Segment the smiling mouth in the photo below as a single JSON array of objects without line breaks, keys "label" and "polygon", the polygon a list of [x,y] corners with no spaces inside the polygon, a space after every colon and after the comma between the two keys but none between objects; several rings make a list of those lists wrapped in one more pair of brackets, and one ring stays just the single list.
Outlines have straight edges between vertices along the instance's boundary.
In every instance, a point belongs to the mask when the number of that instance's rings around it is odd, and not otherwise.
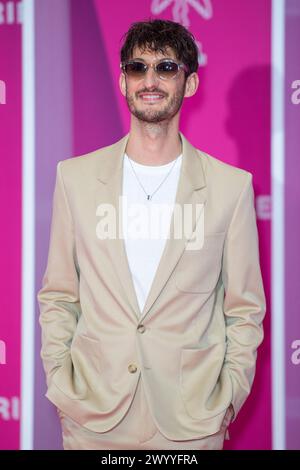
[{"label": "smiling mouth", "polygon": [[161,101],[164,97],[163,95],[152,93],[154,94],[141,94],[140,97],[142,100],[143,101],[148,103],[157,102]]}]

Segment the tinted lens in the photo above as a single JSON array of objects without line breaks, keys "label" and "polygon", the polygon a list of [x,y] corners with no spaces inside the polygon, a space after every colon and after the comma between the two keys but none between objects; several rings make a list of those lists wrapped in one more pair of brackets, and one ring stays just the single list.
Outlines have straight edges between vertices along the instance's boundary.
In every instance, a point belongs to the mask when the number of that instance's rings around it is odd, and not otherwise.
[{"label": "tinted lens", "polygon": [[128,75],[132,77],[140,77],[144,74],[146,69],[146,65],[140,62],[133,62],[125,65],[125,70]]},{"label": "tinted lens", "polygon": [[166,62],[162,62],[157,65],[157,70],[160,76],[164,78],[170,78],[176,75],[178,71],[178,67],[177,63],[170,61],[164,61]]}]

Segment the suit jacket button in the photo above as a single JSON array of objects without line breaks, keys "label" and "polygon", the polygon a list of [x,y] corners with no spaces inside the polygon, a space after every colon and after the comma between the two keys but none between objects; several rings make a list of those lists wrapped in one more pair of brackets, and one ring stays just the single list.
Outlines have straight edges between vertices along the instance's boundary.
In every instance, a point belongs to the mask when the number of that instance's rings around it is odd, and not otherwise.
[{"label": "suit jacket button", "polygon": [[142,324],[140,324],[137,329],[140,333],[144,333],[146,329],[144,325]]},{"label": "suit jacket button", "polygon": [[134,364],[130,364],[128,367],[129,372],[131,373],[135,373],[137,370],[137,366]]}]

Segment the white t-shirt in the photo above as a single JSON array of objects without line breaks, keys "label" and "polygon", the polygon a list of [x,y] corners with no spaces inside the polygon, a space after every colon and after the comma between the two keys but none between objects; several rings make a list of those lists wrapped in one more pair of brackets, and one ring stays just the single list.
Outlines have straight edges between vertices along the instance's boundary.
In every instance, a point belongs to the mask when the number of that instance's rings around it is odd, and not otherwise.
[{"label": "white t-shirt", "polygon": [[[129,158],[125,152],[124,157],[122,203],[122,226],[125,247],[129,265],[140,309],[142,312],[156,272],[168,236],[173,208],[175,201],[182,160],[182,153],[176,160],[166,164],[157,166],[140,164]],[[146,192],[151,195],[157,190],[149,201],[138,180],[139,179]],[[157,189],[166,176],[167,177],[161,186]]]}]

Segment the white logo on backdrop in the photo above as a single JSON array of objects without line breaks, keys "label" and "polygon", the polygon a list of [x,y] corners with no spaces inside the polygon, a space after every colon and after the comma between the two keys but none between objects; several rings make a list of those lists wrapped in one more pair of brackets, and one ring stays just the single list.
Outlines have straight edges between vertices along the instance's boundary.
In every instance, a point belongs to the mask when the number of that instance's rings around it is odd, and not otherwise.
[{"label": "white logo on backdrop", "polygon": [[6,85],[4,81],[0,80],[0,104],[6,104]]},{"label": "white logo on backdrop", "polygon": [[[189,28],[190,24],[189,15],[189,10],[191,6],[203,19],[208,20],[212,19],[213,13],[212,0],[152,0],[151,9],[151,13],[158,15],[169,7],[173,3],[173,7],[172,12],[173,16],[173,20],[183,25],[184,27]],[[207,65],[207,55],[204,53],[202,43],[196,39],[196,43],[199,51],[198,56],[198,60],[199,66],[203,66]]]},{"label": "white logo on backdrop", "polygon": [[260,195],[256,197],[256,208],[257,218],[260,220],[270,220],[271,218],[271,213],[272,209],[271,204],[271,196],[269,195]]},{"label": "white logo on backdrop", "polygon": [[8,1],[6,2],[0,1],[0,26],[3,25],[10,25],[21,24],[22,22],[22,1],[17,2],[13,1]]},{"label": "white logo on backdrop", "polygon": [[6,343],[2,340],[0,340],[0,365],[2,364],[6,364]]},{"label": "white logo on backdrop", "polygon": [[19,420],[20,414],[20,405],[19,407],[20,402],[19,397],[6,397],[0,396],[0,420],[7,421],[13,420],[15,421]]}]

